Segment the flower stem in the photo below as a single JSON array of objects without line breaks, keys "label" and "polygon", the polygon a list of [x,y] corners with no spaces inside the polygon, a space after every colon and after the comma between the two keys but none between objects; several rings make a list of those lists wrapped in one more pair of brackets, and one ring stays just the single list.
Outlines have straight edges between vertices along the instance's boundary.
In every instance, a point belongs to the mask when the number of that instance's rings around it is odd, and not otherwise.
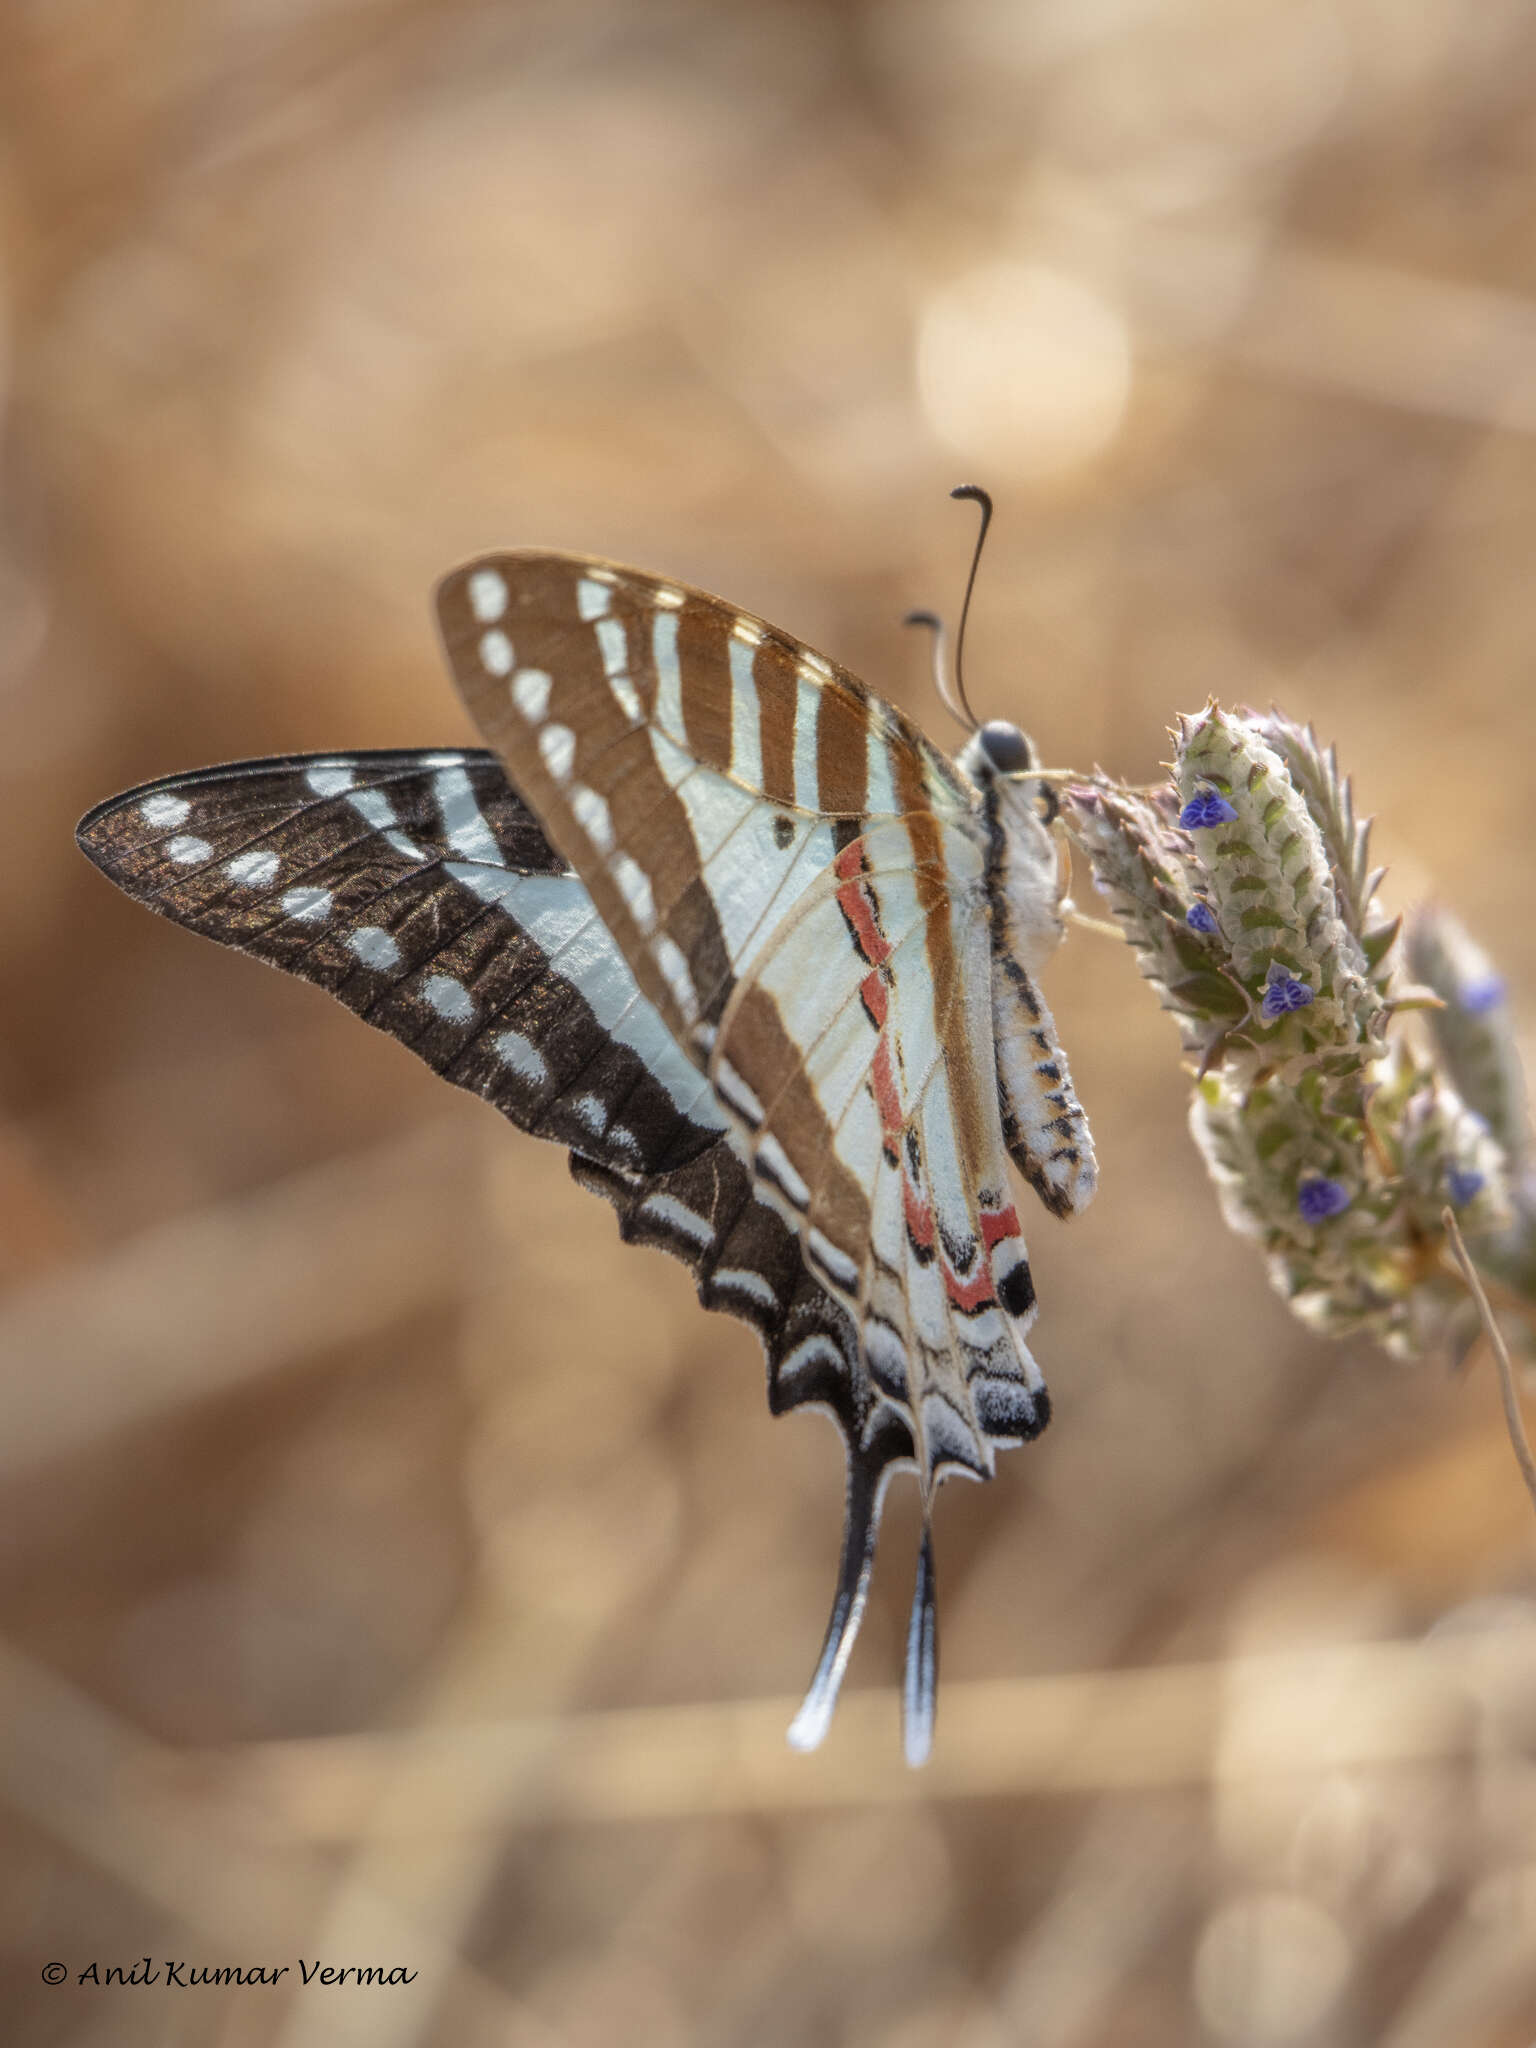
[{"label": "flower stem", "polygon": [[1536,1505],[1536,1460],[1524,1427],[1511,1359],[1479,1277],[1467,1251],[1453,1211],[1448,1205],[1442,1212],[1442,1219],[1455,1257],[1476,1304],[1495,1357],[1508,1433],[1527,1489]]}]

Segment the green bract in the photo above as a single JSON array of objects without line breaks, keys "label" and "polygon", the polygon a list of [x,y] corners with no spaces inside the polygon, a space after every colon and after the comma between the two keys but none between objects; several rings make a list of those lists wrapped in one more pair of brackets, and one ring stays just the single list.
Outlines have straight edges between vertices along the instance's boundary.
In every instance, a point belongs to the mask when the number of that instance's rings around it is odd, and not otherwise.
[{"label": "green bract", "polygon": [[[1410,944],[1417,990],[1393,993],[1393,947],[1399,926],[1372,911],[1379,874],[1368,866],[1369,822],[1358,823],[1333,751],[1282,715],[1224,711],[1214,703],[1178,723],[1172,783],[1154,791],[1134,791],[1100,775],[1065,792],[1062,815],[1147,977],[1180,1021],[1185,1049],[1197,1062],[1190,1122],[1230,1227],[1262,1248],[1273,1283],[1301,1318],[1327,1334],[1368,1333],[1398,1353],[1465,1349],[1478,1324],[1463,1283],[1445,1260],[1445,1207],[1451,1205],[1479,1263],[1536,1293],[1536,1200],[1523,1169],[1527,1144],[1523,1084],[1499,985],[1488,962],[1443,912],[1416,919]],[[1418,1046],[1386,1033],[1395,1012],[1441,1000]],[[1215,913],[1216,930],[1191,930],[1187,913],[1202,901]]]}]

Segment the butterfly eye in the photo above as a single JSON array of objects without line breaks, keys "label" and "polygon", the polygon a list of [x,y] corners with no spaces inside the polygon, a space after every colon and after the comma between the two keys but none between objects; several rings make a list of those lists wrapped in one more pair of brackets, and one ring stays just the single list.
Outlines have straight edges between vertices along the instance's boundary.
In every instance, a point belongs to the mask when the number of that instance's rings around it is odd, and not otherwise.
[{"label": "butterfly eye", "polygon": [[1027,771],[1031,765],[1031,751],[1029,741],[1017,726],[1005,721],[989,721],[980,728],[978,738],[989,763],[1000,774],[1015,774]]}]

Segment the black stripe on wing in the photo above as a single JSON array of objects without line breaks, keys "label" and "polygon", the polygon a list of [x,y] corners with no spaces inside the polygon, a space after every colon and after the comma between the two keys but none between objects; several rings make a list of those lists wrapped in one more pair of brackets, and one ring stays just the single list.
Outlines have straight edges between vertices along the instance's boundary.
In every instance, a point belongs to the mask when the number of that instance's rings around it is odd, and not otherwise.
[{"label": "black stripe on wing", "polygon": [[832,1415],[844,1440],[847,1459],[845,1524],[832,1612],[813,1682],[789,1735],[796,1747],[813,1748],[825,1733],[863,1613],[873,1561],[885,1484],[894,1468],[915,1466],[912,1435],[905,1415],[880,1395],[862,1361],[853,1321],[806,1268],[795,1233],[760,1196],[735,1132],[722,1132],[709,1148],[682,1166],[649,1177],[609,1170],[572,1153],[574,1178],[615,1205],[623,1239],[662,1246],[691,1267],[703,1306],[732,1313],[756,1327],[767,1354],[769,1406],[775,1414],[803,1405],[822,1406]]},{"label": "black stripe on wing", "polygon": [[320,985],[375,1027],[400,1040],[448,1080],[490,1101],[515,1123],[619,1169],[653,1172],[685,1161],[712,1143],[720,1123],[706,1084],[670,1042],[608,938],[580,882],[552,849],[491,753],[442,750],[272,758],[166,778],[107,801],[83,818],[76,835],[86,856],[127,893],[169,919]]}]

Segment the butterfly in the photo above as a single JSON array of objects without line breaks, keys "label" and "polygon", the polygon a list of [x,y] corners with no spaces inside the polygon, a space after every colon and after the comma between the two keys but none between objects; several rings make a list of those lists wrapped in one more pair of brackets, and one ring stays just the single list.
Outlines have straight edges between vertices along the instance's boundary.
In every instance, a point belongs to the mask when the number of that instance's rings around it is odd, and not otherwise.
[{"label": "butterfly", "polygon": [[932,1745],[938,1652],[930,1505],[945,1476],[991,1477],[996,1450],[1039,1434],[1050,1403],[1025,1337],[1037,1308],[1008,1162],[1058,1218],[1082,1210],[1096,1183],[1092,1143],[1037,976],[1064,932],[1064,867],[1028,741],[1012,724],[979,725],[952,761],[852,674],[771,625],[702,592],[585,556],[523,550],[484,557],[448,575],[436,594],[441,634],[456,684],[489,749],[341,753],[241,762],[155,781],[94,808],[77,830],[84,853],[126,893],[179,923],[316,983],[530,1132],[567,1146],[575,1179],[614,1205],[622,1238],[663,1246],[691,1267],[702,1304],[749,1321],[763,1338],[772,1411],[818,1406],[833,1417],[847,1451],[845,1520],[831,1621],[790,1742],[809,1749],[825,1734],[865,1605],[885,1487],[896,1470],[916,1470],[924,1513],[902,1695],[906,1756],[919,1764]]}]

